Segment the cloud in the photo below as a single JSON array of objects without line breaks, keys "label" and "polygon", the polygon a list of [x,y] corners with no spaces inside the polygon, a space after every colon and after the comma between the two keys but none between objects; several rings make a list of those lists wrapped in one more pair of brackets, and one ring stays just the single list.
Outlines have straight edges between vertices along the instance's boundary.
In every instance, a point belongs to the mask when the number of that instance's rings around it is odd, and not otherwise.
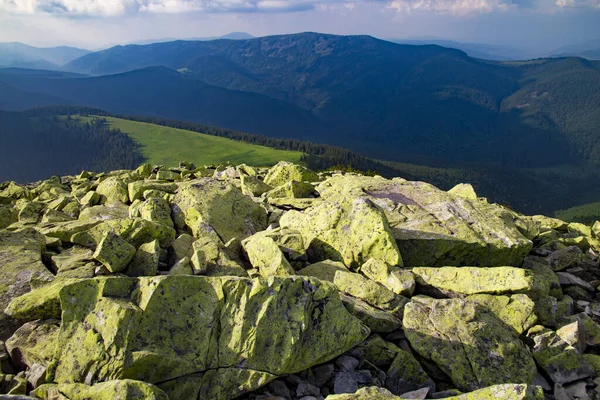
[{"label": "cloud", "polygon": [[261,13],[340,9],[352,11],[355,5],[363,3],[377,4],[384,8],[404,13],[423,12],[431,12],[443,14],[458,15],[480,14],[524,8],[538,8],[544,11],[586,7],[600,8],[600,0],[0,0],[0,12],[23,15],[46,14],[72,16],[115,16],[127,14],[144,13],[162,14],[195,12],[216,13],[229,12],[246,13],[257,12]]},{"label": "cloud", "polygon": [[496,11],[506,11],[515,8],[516,4],[504,2],[503,0],[393,0],[388,6],[388,8],[408,13],[421,11],[455,15],[467,15],[477,13],[488,13]]}]

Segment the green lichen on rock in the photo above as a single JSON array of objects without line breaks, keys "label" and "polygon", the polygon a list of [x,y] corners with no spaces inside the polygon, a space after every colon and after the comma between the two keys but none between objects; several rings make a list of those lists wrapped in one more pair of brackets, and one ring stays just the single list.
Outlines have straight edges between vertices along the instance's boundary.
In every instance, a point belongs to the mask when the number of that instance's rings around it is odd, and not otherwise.
[{"label": "green lichen on rock", "polygon": [[152,400],[169,400],[169,397],[161,390],[157,387],[149,383],[125,379],[99,383],[91,386],[80,383],[68,384],[52,384],[42,385],[33,392],[36,397],[45,400],[63,399],[74,400],[133,400],[137,399]]},{"label": "green lichen on rock", "polygon": [[127,275],[132,277],[149,276],[154,276],[157,274],[160,256],[160,246],[158,240],[141,245],[137,250],[127,270]]},{"label": "green lichen on rock", "polygon": [[[31,279],[47,279],[53,277],[42,262],[42,251],[45,245],[45,237],[34,230],[29,228],[18,232],[0,230],[0,310],[4,310],[12,300],[30,291],[31,287],[29,283]],[[0,313],[0,340],[4,340],[10,336],[19,325],[10,315]]]},{"label": "green lichen on rock", "polygon": [[13,299],[3,312],[14,319],[25,321],[30,321],[38,319],[61,319],[60,291],[64,286],[69,285],[77,281],[76,279],[57,279],[52,282],[42,286]]},{"label": "green lichen on rock", "polygon": [[470,184],[460,183],[462,184],[458,184],[448,191],[448,193],[457,196],[472,200],[476,200],[479,198],[478,197],[472,185]]},{"label": "green lichen on rock", "polygon": [[138,218],[133,219],[118,219],[105,221],[94,225],[88,229],[80,231],[72,235],[68,242],[91,248],[96,248],[104,236],[109,233],[113,233],[119,236],[132,245],[137,248],[143,244],[158,240],[162,247],[167,247],[175,237],[176,233],[174,229],[168,226]]},{"label": "green lichen on rock", "polygon": [[392,311],[399,310],[401,314],[403,306],[409,301],[405,297],[398,295],[379,284],[359,274],[348,271],[336,271],[334,279],[334,284],[340,291],[349,295],[360,299],[373,306],[385,310]]},{"label": "green lichen on rock", "polygon": [[535,308],[535,303],[527,296],[522,294],[518,294],[510,296],[497,296],[482,294],[467,296],[466,299],[474,302],[486,308],[497,316],[502,321],[513,328],[519,334],[523,333],[536,324],[538,319],[534,312]]},{"label": "green lichen on rock", "polygon": [[312,262],[320,261],[329,259],[342,262],[351,269],[357,269],[369,259],[374,258],[382,260],[393,266],[402,266],[402,258],[383,213],[370,200],[356,199],[351,201],[335,202],[325,202],[306,210],[302,213],[297,211],[290,211],[282,216],[280,220],[280,225],[285,228],[295,229],[301,232],[304,239],[305,248],[312,253]]},{"label": "green lichen on rock", "polygon": [[280,162],[269,170],[265,178],[265,183],[273,187],[276,187],[287,183],[291,181],[300,182],[317,182],[321,180],[318,174],[302,166],[283,161]]},{"label": "green lichen on rock", "polygon": [[[373,333],[388,333],[396,331],[402,327],[402,322],[400,316],[395,312],[385,311],[370,305],[364,301],[344,294],[339,294],[347,310],[369,328]],[[401,310],[393,310],[399,312]]]},{"label": "green lichen on rock", "polygon": [[306,276],[310,276],[333,283],[337,271],[348,271],[348,270],[343,263],[329,260],[318,262],[310,265],[304,268],[297,272],[298,275]]},{"label": "green lichen on rock", "polygon": [[510,382],[531,384],[537,371],[533,359],[515,331],[487,309],[467,300],[458,299],[432,300],[425,303],[413,301],[405,306],[403,323],[404,331],[413,348],[423,357],[436,363],[452,380],[459,390],[470,391],[501,383]]},{"label": "green lichen on rock", "polygon": [[120,179],[115,177],[110,177],[100,182],[95,191],[104,198],[102,199],[107,203],[118,203],[129,204],[129,197],[127,184]]},{"label": "green lichen on rock", "polygon": [[119,379],[136,379],[151,383],[163,382],[194,373],[221,368],[240,368],[280,375],[295,373],[328,360],[346,351],[362,341],[369,333],[368,329],[346,311],[333,285],[297,277],[284,279],[271,277],[267,279],[212,278],[189,276],[169,276],[149,278],[100,278],[78,282],[64,288],[60,293],[63,310],[57,357],[50,373],[56,383],[95,382]]},{"label": "green lichen on rock", "polygon": [[315,189],[313,185],[307,182],[290,181],[273,189],[266,193],[266,198],[306,198],[310,197],[315,193]]},{"label": "green lichen on rock", "polygon": [[138,206],[137,210],[140,218],[153,222],[159,223],[167,226],[173,228],[174,226],[171,216],[171,208],[169,202],[163,198],[154,197],[146,200]]},{"label": "green lichen on rock", "polygon": [[151,180],[142,180],[138,181],[135,181],[128,184],[129,201],[133,202],[136,200],[143,200],[143,193],[148,190],[158,190],[169,193],[175,193],[178,187],[177,183],[159,181]]},{"label": "green lichen on rock", "polygon": [[469,199],[442,191],[429,184],[421,182],[412,182],[400,179],[387,180],[380,177],[350,176],[335,175],[319,185],[316,189],[326,201],[337,200],[348,198],[361,198],[371,200],[385,212],[406,266],[413,267],[424,266],[462,266],[466,265],[485,266],[520,265],[532,246],[532,242],[521,234],[512,220],[512,214],[498,206],[479,200]]},{"label": "green lichen on rock", "polygon": [[294,270],[286,259],[274,240],[265,236],[252,236],[243,242],[244,249],[253,267],[258,269],[263,277],[271,276],[287,276],[296,274]]},{"label": "green lichen on rock", "polygon": [[398,395],[424,388],[429,388],[431,392],[435,392],[435,383],[424,371],[416,359],[408,352],[400,350],[397,354],[386,374],[386,378],[385,387],[393,393]]},{"label": "green lichen on rock", "polygon": [[99,243],[93,255],[93,258],[101,263],[112,273],[120,272],[126,269],[129,263],[133,258],[136,252],[136,248],[123,239],[115,233],[110,232],[105,234]]},{"label": "green lichen on rock", "polygon": [[195,237],[199,237],[200,233],[206,226],[210,226],[218,235],[222,241],[227,242],[234,238],[243,239],[266,228],[267,216],[264,208],[242,193],[239,189],[227,182],[209,178],[202,178],[182,185],[174,199],[174,221],[179,230],[189,229]]},{"label": "green lichen on rock", "polygon": [[61,321],[53,319],[48,320],[38,320],[26,323],[17,330],[6,343],[6,348],[11,357],[12,364],[23,369],[30,367],[34,364],[46,366],[50,364],[54,358],[56,350],[56,340],[58,336]]},{"label": "green lichen on rock", "polygon": [[508,267],[483,268],[471,267],[445,267],[439,268],[420,267],[411,269],[416,277],[417,285],[423,290],[438,291],[451,296],[479,294],[527,294],[535,298],[548,295],[550,283],[542,276],[537,275],[534,271],[520,268]]},{"label": "green lichen on rock", "polygon": [[595,375],[595,370],[585,362],[580,353],[575,348],[564,341],[553,331],[547,329],[537,334],[533,335],[534,346],[532,352],[535,359],[538,364],[552,380],[555,384],[564,384],[589,377]]},{"label": "green lichen on rock", "polygon": [[414,275],[409,271],[396,267],[392,267],[383,261],[378,259],[370,259],[360,267],[360,272],[370,279],[381,284],[383,286],[397,294],[409,297],[413,295],[416,286]]},{"label": "green lichen on rock", "polygon": [[263,386],[269,382],[277,378],[277,376],[266,372],[249,369],[235,368],[221,368],[216,370],[212,370],[205,373],[200,383],[198,400],[226,400],[238,397],[242,394]]},{"label": "green lichen on rock", "polygon": [[242,192],[246,195],[257,197],[273,189],[272,186],[265,183],[257,178],[253,176],[245,175],[241,175],[240,179]]}]

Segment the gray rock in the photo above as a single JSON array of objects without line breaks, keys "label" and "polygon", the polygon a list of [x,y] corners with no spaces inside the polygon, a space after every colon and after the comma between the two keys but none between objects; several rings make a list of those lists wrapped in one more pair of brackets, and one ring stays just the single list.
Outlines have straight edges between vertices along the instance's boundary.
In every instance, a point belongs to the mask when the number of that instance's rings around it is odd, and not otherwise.
[{"label": "gray rock", "polygon": [[47,369],[45,366],[38,364],[33,364],[30,369],[26,373],[26,378],[33,388],[36,388],[46,383],[46,373]]},{"label": "gray rock", "polygon": [[352,372],[356,370],[360,363],[359,360],[349,356],[341,356],[336,360],[335,364],[343,371]]},{"label": "gray rock", "polygon": [[431,389],[427,387],[418,390],[401,394],[400,397],[403,399],[415,399],[422,400],[426,399],[427,396],[430,390]]},{"label": "gray rock", "polygon": [[353,393],[358,390],[358,384],[356,380],[352,376],[349,372],[344,371],[340,371],[335,375],[333,388],[334,394]]},{"label": "gray rock", "polygon": [[565,272],[557,272],[556,275],[558,276],[561,286],[576,286],[586,290],[593,293],[595,291],[594,287],[582,279],[572,274]]},{"label": "gray rock", "polygon": [[291,398],[291,393],[289,389],[285,383],[281,380],[275,380],[269,383],[269,389],[272,394],[283,397],[287,399]]},{"label": "gray rock", "polygon": [[312,368],[315,379],[315,385],[320,388],[327,384],[330,381],[334,374],[335,368],[333,364],[327,364]]},{"label": "gray rock", "polygon": [[320,394],[320,389],[314,385],[311,384],[307,382],[303,382],[298,385],[298,386],[296,390],[296,396],[300,397],[309,396],[319,396]]},{"label": "gray rock", "polygon": [[370,370],[358,370],[360,371],[355,371],[353,374],[354,379],[360,384],[362,385],[366,384],[370,384],[373,382],[373,378],[372,374]]}]

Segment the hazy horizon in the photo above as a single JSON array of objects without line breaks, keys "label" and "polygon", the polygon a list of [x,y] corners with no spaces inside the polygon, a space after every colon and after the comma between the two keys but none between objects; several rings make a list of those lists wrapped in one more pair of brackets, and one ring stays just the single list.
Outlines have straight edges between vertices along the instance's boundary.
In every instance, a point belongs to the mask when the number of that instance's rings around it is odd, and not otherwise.
[{"label": "hazy horizon", "polygon": [[95,50],[115,45],[167,38],[180,39],[221,36],[234,31],[246,32],[254,36],[263,36],[311,31],[336,34],[365,34],[384,39],[434,39],[507,46],[543,53],[565,46],[600,38],[600,0],[381,0],[322,1],[310,0],[47,0],[0,0],[0,42],[20,42],[39,47],[72,46]]}]

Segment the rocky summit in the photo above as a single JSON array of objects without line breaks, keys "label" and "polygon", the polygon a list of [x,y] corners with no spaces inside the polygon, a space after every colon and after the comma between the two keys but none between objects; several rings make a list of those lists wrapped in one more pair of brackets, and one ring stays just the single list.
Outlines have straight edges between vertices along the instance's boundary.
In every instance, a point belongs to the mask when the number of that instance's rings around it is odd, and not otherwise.
[{"label": "rocky summit", "polygon": [[579,400],[600,398],[600,222],[590,226],[539,216],[525,216],[481,198],[465,183],[445,192],[427,183],[340,172],[317,173],[284,161],[270,168],[225,165],[197,167],[184,161],[176,169],[145,164],[136,169],[58,177],[26,185],[0,183],[0,352],[0,399],[93,400],[121,399],[226,400],[230,399],[273,400],[446,399]]}]

